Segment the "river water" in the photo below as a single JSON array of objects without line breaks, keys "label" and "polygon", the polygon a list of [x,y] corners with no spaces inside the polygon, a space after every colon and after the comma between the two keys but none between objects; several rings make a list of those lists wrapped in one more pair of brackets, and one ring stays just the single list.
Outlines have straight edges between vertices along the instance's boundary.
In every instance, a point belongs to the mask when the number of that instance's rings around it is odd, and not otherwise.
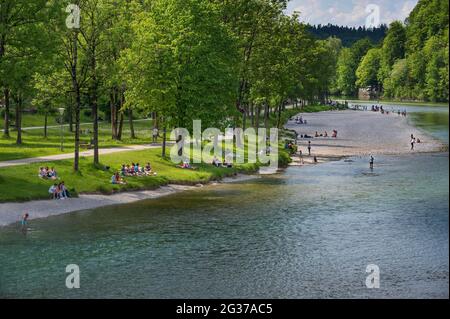
[{"label": "river water", "polygon": [[[32,231],[25,237],[13,226],[0,229],[0,297],[15,298],[104,298],[367,298],[449,298],[449,188],[448,153],[377,157],[375,171],[368,170],[367,159],[356,158],[301,168],[291,167],[282,174],[228,184],[215,185],[154,200],[58,216],[31,222]],[[412,122],[448,143],[448,108],[429,108],[407,107]],[[80,268],[81,289],[67,290],[65,266],[76,263]],[[368,289],[365,284],[368,264],[376,264],[380,270],[380,289]]]}]

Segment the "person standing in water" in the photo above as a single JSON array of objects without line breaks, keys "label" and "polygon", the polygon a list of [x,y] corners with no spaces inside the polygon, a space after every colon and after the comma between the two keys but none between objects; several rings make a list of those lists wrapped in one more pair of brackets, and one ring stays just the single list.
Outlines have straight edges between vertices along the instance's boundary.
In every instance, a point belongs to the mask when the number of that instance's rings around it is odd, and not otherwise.
[{"label": "person standing in water", "polygon": [[415,150],[414,149],[414,148],[416,141],[415,137],[411,134],[411,151]]},{"label": "person standing in water", "polygon": [[371,154],[370,161],[370,169],[372,169],[373,171],[374,167],[374,158]]},{"label": "person standing in water", "polygon": [[26,213],[22,216],[21,223],[21,228],[22,232],[26,232],[27,231],[27,227],[28,223],[29,215],[30,214]]},{"label": "person standing in water", "polygon": [[310,157],[311,155],[311,141],[308,141],[308,151]]}]

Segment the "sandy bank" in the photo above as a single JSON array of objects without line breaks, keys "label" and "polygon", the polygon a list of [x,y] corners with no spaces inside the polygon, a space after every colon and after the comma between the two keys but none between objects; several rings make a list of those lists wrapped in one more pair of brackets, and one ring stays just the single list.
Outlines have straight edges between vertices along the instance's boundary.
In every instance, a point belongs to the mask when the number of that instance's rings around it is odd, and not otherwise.
[{"label": "sandy bank", "polygon": [[[439,151],[446,147],[444,144],[423,131],[409,124],[406,118],[392,114],[387,115],[373,112],[353,111],[335,111],[315,113],[298,114],[308,121],[308,125],[298,125],[293,121],[289,121],[285,127],[298,132],[299,138],[298,144],[304,155],[308,154],[307,145],[311,141],[312,155],[322,159],[352,156],[367,156],[371,154],[395,155],[416,152],[434,152]],[[314,136],[316,131],[322,135],[326,130],[330,137],[333,130],[338,130],[338,139],[321,137],[309,139],[301,139],[300,135]],[[421,139],[421,143],[415,145],[415,150],[411,152],[411,134]],[[305,161],[310,161],[305,156]]]},{"label": "sandy bank", "polygon": [[[174,194],[182,191],[191,190],[205,186],[200,184],[196,186],[170,185],[161,187],[155,190],[127,192],[116,193],[112,195],[90,194],[83,194],[78,197],[64,200],[46,200],[32,201],[21,203],[0,203],[0,227],[13,224],[19,221],[24,213],[30,213],[30,220],[37,219],[79,211],[114,205],[125,204],[149,199],[153,199]],[[257,176],[251,175],[239,175],[237,176],[224,178],[220,183],[226,183],[242,181],[258,178]],[[210,185],[218,184],[220,182],[215,182]]]}]

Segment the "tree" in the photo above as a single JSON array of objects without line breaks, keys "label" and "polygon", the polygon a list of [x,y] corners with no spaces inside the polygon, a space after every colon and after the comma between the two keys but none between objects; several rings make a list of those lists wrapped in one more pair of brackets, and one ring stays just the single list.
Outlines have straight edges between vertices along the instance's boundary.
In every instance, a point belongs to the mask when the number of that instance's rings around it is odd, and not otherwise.
[{"label": "tree", "polygon": [[237,54],[236,46],[232,37],[224,26],[217,11],[210,3],[204,1],[158,0],[152,2],[152,9],[140,13],[132,24],[134,35],[131,48],[125,51],[122,61],[127,81],[126,106],[132,105],[150,112],[158,112],[164,119],[164,125],[192,128],[192,119],[200,119],[205,126],[221,127],[230,112],[230,106],[233,105],[235,82],[237,78],[235,69]]},{"label": "tree", "polygon": [[[20,84],[22,82],[10,83],[19,78],[28,78],[23,74],[19,74],[12,65],[26,63],[32,67],[36,65],[29,62],[44,49],[46,34],[38,31],[40,22],[44,21],[44,19],[49,7],[45,0],[27,1],[29,0],[0,0],[0,87],[5,99],[4,135],[9,137],[9,115],[10,99],[13,95],[21,104],[24,98],[17,98],[24,93],[22,92],[11,93],[11,85],[16,84]],[[20,107],[16,105],[16,117],[19,121],[20,126]],[[20,127],[16,143],[21,144]],[[27,72],[27,68],[17,67],[22,71]]]},{"label": "tree", "polygon": [[380,53],[380,61],[379,70],[377,73],[378,78],[381,83],[383,83],[390,73],[393,65],[398,59],[403,59],[405,56],[406,34],[406,30],[402,23],[398,21],[394,21],[394,22],[390,24],[386,37],[383,42],[383,44]]},{"label": "tree", "polygon": [[377,73],[380,67],[381,54],[380,49],[374,48],[369,50],[362,60],[356,72],[357,79],[356,84],[360,87],[375,87],[378,92],[380,85],[378,78]]}]

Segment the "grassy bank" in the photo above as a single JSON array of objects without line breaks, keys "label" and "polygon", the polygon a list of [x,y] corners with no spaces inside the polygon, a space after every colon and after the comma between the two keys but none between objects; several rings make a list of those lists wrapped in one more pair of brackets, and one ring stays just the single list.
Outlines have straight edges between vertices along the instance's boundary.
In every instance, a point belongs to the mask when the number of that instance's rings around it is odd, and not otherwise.
[{"label": "grassy bank", "polygon": [[[55,167],[61,180],[65,181],[66,186],[75,194],[80,193],[98,193],[109,194],[120,191],[141,190],[153,189],[170,183],[188,185],[207,182],[240,173],[252,173],[258,169],[258,164],[244,164],[231,168],[217,168],[208,164],[197,165],[197,170],[178,169],[172,162],[161,158],[159,149],[141,151],[127,152],[102,156],[102,165],[111,167],[109,169],[94,167],[91,158],[81,158],[80,167],[81,173],[74,173],[72,168],[73,162],[67,160],[45,163],[39,163],[0,169],[0,202],[17,201],[24,201],[49,198],[48,189],[55,182],[38,178],[38,169],[42,166]],[[124,163],[138,162],[143,165],[150,161],[153,168],[158,174],[157,176],[145,177],[127,177],[127,185],[111,185],[111,176]]]},{"label": "grassy bank", "polygon": [[[17,166],[0,169],[0,202],[12,202],[25,201],[49,198],[48,189],[55,181],[38,178],[38,171],[41,166],[55,167],[59,176],[59,181],[64,181],[69,190],[75,195],[82,193],[96,193],[109,194],[122,191],[143,190],[150,190],[169,184],[193,185],[221,179],[225,177],[233,176],[239,173],[248,174],[256,172],[262,164],[239,164],[232,168],[218,168],[208,164],[195,164],[196,170],[180,169],[169,160],[161,158],[161,149],[153,149],[149,150],[118,153],[102,156],[102,167],[93,166],[91,157],[80,159],[80,173],[73,173],[73,160],[64,160],[52,162]],[[127,185],[111,185],[111,178],[114,172],[120,169],[122,164],[129,164],[133,162],[137,162],[144,166],[149,161],[158,176],[142,177],[125,177]],[[290,160],[289,154],[280,147],[280,166],[286,166]]]}]

